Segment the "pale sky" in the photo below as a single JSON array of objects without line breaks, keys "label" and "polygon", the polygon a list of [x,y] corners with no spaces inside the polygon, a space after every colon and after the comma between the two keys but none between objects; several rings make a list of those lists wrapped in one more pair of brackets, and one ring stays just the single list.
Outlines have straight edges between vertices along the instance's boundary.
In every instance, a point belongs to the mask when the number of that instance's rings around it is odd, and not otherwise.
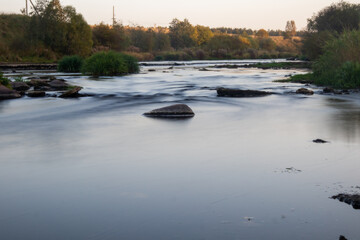
[{"label": "pale sky", "polygon": [[[62,5],[70,5],[75,7],[77,11],[83,15],[89,24],[96,24],[101,22],[112,23],[112,7],[115,6],[115,13],[117,20],[121,22],[125,25],[157,26],[168,26],[173,18],[177,18],[181,20],[185,18],[189,19],[190,23],[194,25],[203,25],[213,27],[228,27],[260,29],[284,29],[287,20],[295,20],[298,29],[303,29],[306,25],[308,19],[315,13],[334,2],[339,2],[332,0],[178,0],[174,1],[168,0],[101,0],[97,1],[81,0],[60,0]],[[7,13],[20,13],[20,9],[25,7],[25,0],[0,0],[0,12]],[[350,0],[349,2],[359,4],[360,0]]]}]

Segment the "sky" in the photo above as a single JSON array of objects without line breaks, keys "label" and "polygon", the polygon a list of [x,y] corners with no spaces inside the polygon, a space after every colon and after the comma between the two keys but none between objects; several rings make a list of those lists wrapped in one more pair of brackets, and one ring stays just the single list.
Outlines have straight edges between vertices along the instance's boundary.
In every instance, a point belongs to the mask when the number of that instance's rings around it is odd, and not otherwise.
[{"label": "sky", "polygon": [[[93,25],[101,22],[112,23],[112,17],[113,5],[115,8],[115,16],[117,20],[125,25],[138,25],[147,27],[154,26],[168,26],[172,19],[177,18],[181,20],[186,18],[194,25],[201,25],[213,27],[249,28],[254,29],[279,29],[284,30],[287,20],[294,20],[299,30],[303,29],[306,25],[308,19],[320,10],[334,2],[339,2],[332,0],[178,0],[176,1],[168,0],[101,0],[97,1],[93,0],[60,0],[62,5],[70,5],[76,8],[77,12],[81,13],[89,24]],[[25,7],[25,0],[0,0],[0,12],[5,13],[20,13],[20,9]],[[360,4],[360,0],[351,0],[348,2]]]}]

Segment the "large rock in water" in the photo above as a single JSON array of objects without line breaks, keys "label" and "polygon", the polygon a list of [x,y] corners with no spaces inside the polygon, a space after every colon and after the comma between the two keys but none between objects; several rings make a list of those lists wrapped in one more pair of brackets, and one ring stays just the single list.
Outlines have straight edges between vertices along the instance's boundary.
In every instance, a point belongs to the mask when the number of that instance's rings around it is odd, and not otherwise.
[{"label": "large rock in water", "polygon": [[191,108],[188,106],[184,104],[175,104],[177,105],[173,105],[162,108],[156,109],[146,113],[144,113],[145,116],[152,117],[171,118],[189,118],[194,116],[195,115]]},{"label": "large rock in water", "polygon": [[37,98],[41,97],[45,97],[46,95],[45,91],[28,91],[27,94],[28,97]]},{"label": "large rock in water", "polygon": [[80,90],[82,90],[82,87],[79,87],[77,86],[72,89],[67,91],[59,96],[61,98],[74,98],[82,96],[79,93]]},{"label": "large rock in water", "polygon": [[12,99],[19,98],[22,96],[19,93],[4,86],[0,84],[0,100],[8,99]]},{"label": "large rock in water", "polygon": [[63,80],[56,80],[58,79],[54,80],[48,83],[48,84],[52,89],[57,90],[64,90],[68,89],[69,85]]},{"label": "large rock in water", "polygon": [[264,91],[252,90],[231,89],[229,89],[231,88],[218,88],[217,91],[218,96],[221,97],[239,97],[237,98],[246,97],[260,97],[267,96],[272,94],[274,93]]},{"label": "large rock in water", "polygon": [[315,93],[313,91],[305,88],[301,88],[297,90],[296,93],[297,94],[309,95],[313,95]]},{"label": "large rock in water", "polygon": [[24,82],[11,82],[11,85],[14,90],[19,91],[26,91],[30,89],[30,86],[28,85]]}]

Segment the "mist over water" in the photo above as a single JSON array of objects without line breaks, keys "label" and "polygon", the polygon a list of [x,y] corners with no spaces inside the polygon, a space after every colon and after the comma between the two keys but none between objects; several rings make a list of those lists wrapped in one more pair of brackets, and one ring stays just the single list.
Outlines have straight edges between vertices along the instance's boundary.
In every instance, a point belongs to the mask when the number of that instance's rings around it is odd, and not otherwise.
[{"label": "mist over water", "polygon": [[[242,239],[337,239],[341,234],[352,240],[360,238],[358,227],[360,212],[347,205],[328,198],[342,192],[354,193],[360,191],[359,186],[360,101],[359,96],[355,94],[340,96],[316,94],[312,96],[297,95],[292,93],[304,85],[272,82],[299,70],[226,69],[213,67],[225,62],[198,61],[172,66],[162,63],[155,66],[143,66],[140,73],[123,77],[110,77],[97,79],[81,76],[63,76],[68,82],[84,87],[83,92],[94,96],[77,99],[44,98],[38,99],[25,98],[0,102],[0,239]],[[196,117],[186,120],[144,118],[144,112],[176,103],[188,104],[194,111]],[[216,93],[216,87],[224,87],[270,91],[277,94],[259,98],[219,98]],[[330,144],[316,144],[311,141],[317,138],[328,140]],[[241,64],[247,61],[230,61],[231,64]],[[318,88],[309,86],[317,93],[322,91]]]}]

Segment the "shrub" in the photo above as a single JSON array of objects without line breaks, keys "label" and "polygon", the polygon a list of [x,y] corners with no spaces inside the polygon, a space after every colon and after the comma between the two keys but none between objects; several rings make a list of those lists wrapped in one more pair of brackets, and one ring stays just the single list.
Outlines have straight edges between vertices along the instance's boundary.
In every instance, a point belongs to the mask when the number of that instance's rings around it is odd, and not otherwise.
[{"label": "shrub", "polygon": [[139,67],[138,62],[136,58],[132,56],[124,54],[122,54],[122,55],[124,59],[128,69],[128,73],[135,73],[139,72]]},{"label": "shrub", "polygon": [[8,78],[4,77],[2,72],[0,72],[0,84],[7,87],[11,87],[10,84],[10,80]]},{"label": "shrub", "polygon": [[314,63],[314,69],[315,83],[321,85],[325,85],[337,88],[356,88],[360,87],[360,61],[359,57],[360,47],[360,31],[354,31],[345,31],[339,38],[334,38],[330,41],[328,41],[324,49],[324,54]]},{"label": "shrub", "polygon": [[75,55],[73,56],[66,56],[59,61],[58,64],[58,71],[61,72],[71,72],[69,73],[76,72],[80,72],[84,61],[80,56]]},{"label": "shrub", "polygon": [[139,69],[137,62],[134,58],[127,55],[111,51],[109,52],[100,52],[93,55],[85,60],[82,70],[83,74],[90,74],[94,76],[109,76],[124,75],[130,73],[136,73]]}]

